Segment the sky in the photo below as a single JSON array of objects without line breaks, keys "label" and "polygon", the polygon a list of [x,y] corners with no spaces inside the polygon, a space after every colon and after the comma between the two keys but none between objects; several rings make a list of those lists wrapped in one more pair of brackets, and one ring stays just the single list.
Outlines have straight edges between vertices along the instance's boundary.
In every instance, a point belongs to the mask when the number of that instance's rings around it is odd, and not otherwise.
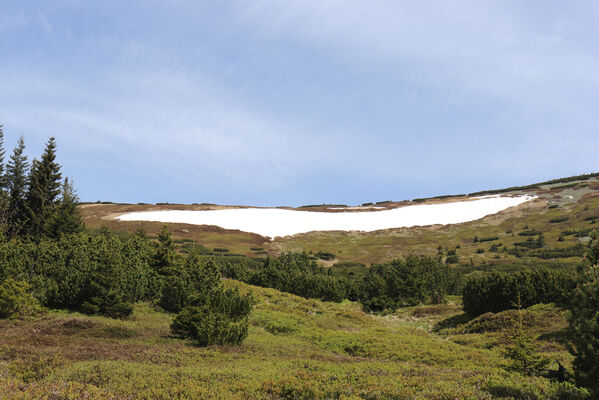
[{"label": "sky", "polygon": [[55,136],[63,174],[72,178],[82,201],[201,203],[261,205],[350,204],[473,192],[598,171],[599,123],[599,3],[592,1],[413,1],[351,0],[153,1],[3,0],[0,4],[0,119],[9,153],[23,134],[30,159],[40,155],[49,136]]}]

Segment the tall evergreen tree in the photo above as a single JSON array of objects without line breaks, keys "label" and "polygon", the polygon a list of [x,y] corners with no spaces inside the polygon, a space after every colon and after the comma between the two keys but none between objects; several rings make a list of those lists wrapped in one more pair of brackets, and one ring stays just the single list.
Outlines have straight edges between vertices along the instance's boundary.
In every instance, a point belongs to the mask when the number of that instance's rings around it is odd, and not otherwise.
[{"label": "tall evergreen tree", "polygon": [[176,269],[178,262],[174,243],[171,237],[170,231],[165,224],[158,236],[158,241],[156,244],[155,252],[151,259],[150,264],[160,275],[168,275],[172,273],[172,269]]},{"label": "tall evergreen tree", "polygon": [[27,172],[29,168],[27,157],[24,153],[25,145],[23,137],[21,136],[18,143],[11,156],[6,169],[6,185],[8,198],[7,211],[7,234],[8,238],[14,237],[20,233],[24,226],[26,220],[25,205],[25,197],[27,190]]},{"label": "tall evergreen tree", "polygon": [[4,192],[6,188],[5,189],[4,168],[4,159],[5,155],[4,140],[3,127],[0,123],[0,189]]},{"label": "tall evergreen tree", "polygon": [[84,230],[84,223],[77,205],[79,200],[74,188],[68,178],[65,178],[62,185],[60,198],[57,204],[50,220],[47,224],[47,234],[53,238],[57,238],[64,234],[78,233]]},{"label": "tall evergreen tree", "polygon": [[582,274],[570,301],[570,306],[568,335],[570,351],[574,356],[573,367],[577,383],[590,389],[592,398],[599,398],[599,382],[597,378],[599,374],[599,246],[599,230],[593,234],[594,238],[590,251],[587,255],[587,265]]},{"label": "tall evergreen tree", "polygon": [[6,185],[6,178],[4,168],[4,161],[5,153],[4,142],[3,127],[4,126],[0,125],[0,233],[5,232],[7,223],[7,219],[8,197]]},{"label": "tall evergreen tree", "polygon": [[52,136],[48,141],[42,157],[39,161],[35,160],[32,164],[29,179],[29,187],[26,197],[25,206],[27,213],[27,233],[32,237],[37,238],[49,234],[49,224],[54,216],[54,212],[58,202],[58,197],[61,191],[61,179],[60,166],[56,161],[56,144],[55,140]]}]

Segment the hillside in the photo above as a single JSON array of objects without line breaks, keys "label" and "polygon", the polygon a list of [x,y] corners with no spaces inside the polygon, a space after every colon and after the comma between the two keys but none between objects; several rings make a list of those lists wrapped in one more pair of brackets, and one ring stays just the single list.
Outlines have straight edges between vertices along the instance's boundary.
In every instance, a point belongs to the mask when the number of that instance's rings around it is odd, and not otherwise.
[{"label": "hillside", "polygon": [[[126,320],[119,320],[54,311],[44,317],[29,321],[0,320],[2,359],[0,379],[0,397],[4,399],[60,399],[64,398],[125,399],[315,399],[326,398],[349,399],[488,399],[502,397],[529,399],[579,399],[577,390],[545,379],[506,372],[501,352],[505,344],[504,330],[514,318],[506,313],[497,314],[494,318],[483,316],[471,321],[461,312],[458,298],[451,298],[448,304],[405,308],[387,316],[366,315],[355,302],[326,303],[228,280],[225,285],[253,292],[258,302],[251,316],[249,337],[239,347],[217,346],[204,348],[170,337],[169,326],[172,316],[143,303],[137,304],[133,315]],[[544,354],[569,366],[571,358],[558,338],[565,325],[564,312],[549,306],[535,306],[526,312],[526,321],[538,337]]]},{"label": "hillside", "polygon": [[[445,196],[410,201],[369,203],[358,207],[349,207],[341,205],[323,205],[305,206],[297,209],[331,213],[387,210],[417,204],[436,204],[468,200],[477,196],[499,194],[506,196],[536,196],[535,200],[474,221],[450,225],[437,225],[379,230],[371,232],[340,231],[312,232],[271,239],[257,234],[220,228],[216,226],[196,225],[180,223],[168,224],[175,238],[187,242],[196,242],[209,249],[227,249],[230,254],[238,254],[250,257],[262,257],[266,254],[277,255],[287,251],[301,251],[334,254],[334,260],[327,263],[344,262],[361,263],[366,265],[385,261],[412,253],[447,256],[455,254],[459,263],[482,269],[488,266],[531,262],[575,264],[581,261],[583,252],[581,248],[599,217],[599,181],[596,173],[577,177],[564,178],[526,186],[480,192],[469,195]],[[229,209],[233,207],[210,205],[139,204],[135,205],[94,203],[80,205],[88,228],[95,229],[104,226],[124,234],[134,232],[141,224],[152,235],[156,235],[164,223],[158,222],[118,221],[117,216],[133,212],[167,210],[204,210]],[[541,233],[543,243],[533,245],[531,240],[538,240]]]}]

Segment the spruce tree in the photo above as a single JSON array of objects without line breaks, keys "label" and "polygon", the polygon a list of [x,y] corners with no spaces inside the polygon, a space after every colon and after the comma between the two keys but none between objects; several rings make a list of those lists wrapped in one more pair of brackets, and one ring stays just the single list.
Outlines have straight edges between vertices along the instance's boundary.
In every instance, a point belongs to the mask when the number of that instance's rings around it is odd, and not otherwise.
[{"label": "spruce tree", "polygon": [[6,186],[4,171],[4,159],[5,155],[4,140],[3,127],[4,126],[0,125],[0,190],[4,193],[6,189],[5,184]]},{"label": "spruce tree", "polygon": [[61,191],[61,179],[60,166],[56,161],[56,145],[55,140],[52,136],[48,141],[42,157],[39,161],[35,160],[32,164],[29,179],[29,189],[26,196],[25,207],[27,214],[27,234],[34,238],[39,238],[48,234],[49,227],[48,225],[53,218],[59,195]]},{"label": "spruce tree", "polygon": [[25,204],[25,197],[27,189],[27,175],[28,167],[27,157],[24,153],[25,145],[23,137],[21,136],[18,143],[11,156],[6,169],[6,185],[8,198],[7,211],[7,222],[6,233],[9,239],[18,235],[22,230],[26,221]]},{"label": "spruce tree", "polygon": [[47,234],[53,238],[57,238],[64,234],[77,233],[82,232],[85,226],[78,207],[78,197],[72,184],[66,177],[62,185],[60,198],[50,220],[47,224]]},{"label": "spruce tree", "polygon": [[594,399],[599,397],[599,382],[597,378],[599,374],[599,265],[599,232],[595,232],[594,237],[594,242],[587,257],[587,266],[581,276],[576,289],[571,299],[569,318],[568,337],[570,341],[570,351],[575,357],[573,363],[575,377],[578,384],[589,388]]},{"label": "spruce tree", "polygon": [[4,161],[5,153],[4,142],[3,127],[4,126],[0,125],[0,233],[5,232],[7,224],[8,195],[6,185],[6,178],[4,168]]},{"label": "spruce tree", "polygon": [[178,262],[176,255],[175,246],[168,228],[165,224],[158,236],[158,241],[156,244],[155,251],[151,259],[150,263],[154,270],[158,272],[161,275],[169,275],[172,273],[171,269],[176,268]]}]

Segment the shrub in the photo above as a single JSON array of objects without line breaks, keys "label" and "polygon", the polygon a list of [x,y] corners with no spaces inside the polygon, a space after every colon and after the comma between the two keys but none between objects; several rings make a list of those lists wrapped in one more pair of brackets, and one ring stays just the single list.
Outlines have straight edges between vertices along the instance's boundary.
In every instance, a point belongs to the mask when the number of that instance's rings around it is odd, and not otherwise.
[{"label": "shrub", "polygon": [[[568,331],[571,342],[570,350],[575,358],[573,364],[576,379],[579,384],[588,387],[593,394],[593,398],[599,397],[599,361],[599,267],[595,265],[586,268],[579,281],[571,302]],[[589,263],[596,264],[599,260],[599,245],[596,240],[588,255]]]},{"label": "shrub", "polygon": [[429,304],[441,303],[445,300],[445,296],[453,282],[453,277],[449,269],[441,264],[438,260],[428,257],[409,256],[404,259],[398,259],[386,264],[372,265],[362,280],[360,300],[366,310],[375,311],[393,310],[399,307],[420,304],[420,303]]},{"label": "shrub", "polygon": [[454,254],[446,257],[446,264],[457,264],[459,261],[459,256],[455,254]]},{"label": "shrub", "polygon": [[230,344],[235,345],[240,344],[248,335],[248,317],[252,309],[254,301],[251,295],[241,296],[237,290],[224,290],[220,288],[210,293],[196,295],[190,301],[190,305],[186,307],[176,316],[171,325],[172,334],[193,339],[199,346],[220,345]]},{"label": "shrub", "polygon": [[166,276],[164,282],[164,286],[162,291],[162,295],[160,299],[159,304],[163,309],[169,312],[178,312],[187,305],[188,298],[191,292],[191,289],[187,281],[180,276],[176,275]]},{"label": "shrub", "polygon": [[31,287],[26,281],[16,281],[11,278],[7,278],[0,286],[0,319],[11,318],[21,319],[26,317],[38,315],[41,311],[41,307],[38,301],[31,292]]},{"label": "shrub", "polygon": [[519,296],[523,306],[527,307],[540,303],[552,303],[565,304],[568,300],[575,285],[575,275],[569,271],[561,270],[549,270],[541,267],[514,273],[496,273],[469,278],[462,290],[464,311],[472,315],[479,315],[489,312],[498,312],[514,308]]},{"label": "shrub", "polygon": [[315,256],[318,258],[323,260],[330,261],[336,258],[335,254],[321,251],[320,251],[315,254]]},{"label": "shrub", "polygon": [[518,298],[517,309],[517,318],[514,322],[513,327],[509,329],[506,335],[506,342],[508,343],[503,352],[504,356],[510,360],[506,370],[514,371],[528,375],[532,375],[537,374],[543,370],[548,364],[549,360],[539,355],[534,341],[534,337],[528,332],[524,325],[522,311],[521,302]]}]

